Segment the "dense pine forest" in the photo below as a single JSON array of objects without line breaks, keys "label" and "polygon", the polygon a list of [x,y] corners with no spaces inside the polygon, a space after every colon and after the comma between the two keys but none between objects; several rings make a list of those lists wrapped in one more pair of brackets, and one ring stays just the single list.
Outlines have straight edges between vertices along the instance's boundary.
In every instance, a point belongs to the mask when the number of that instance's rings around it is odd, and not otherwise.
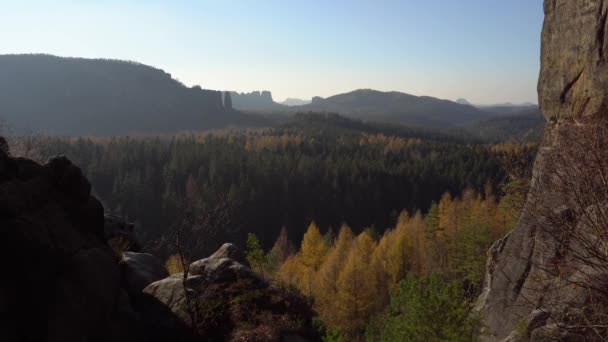
[{"label": "dense pine forest", "polygon": [[195,254],[205,255],[227,240],[243,246],[248,232],[254,233],[268,250],[284,226],[297,244],[313,220],[325,231],[347,224],[357,233],[371,227],[381,233],[395,224],[402,210],[427,212],[434,200],[438,201],[445,191],[457,197],[467,188],[482,194],[487,187],[498,194],[507,175],[500,161],[516,152],[529,163],[535,152],[535,145],[515,145],[511,148],[486,145],[430,131],[396,126],[368,124],[334,114],[299,114],[293,121],[273,129],[192,134],[165,137],[51,138],[43,145],[42,155],[65,154],[81,166],[109,212],[136,222],[138,235],[146,248],[167,254],[166,234],[181,218],[185,206],[192,207],[194,217],[209,210],[221,200],[231,203],[230,222],[206,240]]}]

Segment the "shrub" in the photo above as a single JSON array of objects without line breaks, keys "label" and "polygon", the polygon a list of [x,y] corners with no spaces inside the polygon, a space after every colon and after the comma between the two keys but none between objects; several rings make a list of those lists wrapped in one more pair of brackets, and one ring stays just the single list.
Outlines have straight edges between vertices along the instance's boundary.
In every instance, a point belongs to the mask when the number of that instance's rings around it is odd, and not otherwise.
[{"label": "shrub", "polygon": [[376,326],[367,328],[369,332],[378,331],[380,336],[366,336],[368,341],[475,341],[480,321],[478,317],[471,312],[472,304],[465,294],[460,283],[451,281],[440,275],[434,274],[426,278],[421,278],[411,274],[406,279],[402,281],[392,295],[390,304],[379,320],[374,320]]}]

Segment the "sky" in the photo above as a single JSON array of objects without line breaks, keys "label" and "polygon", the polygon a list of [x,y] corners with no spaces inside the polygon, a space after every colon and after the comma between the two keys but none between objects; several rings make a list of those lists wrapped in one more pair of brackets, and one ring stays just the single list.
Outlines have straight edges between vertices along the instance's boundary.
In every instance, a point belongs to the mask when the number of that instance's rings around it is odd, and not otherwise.
[{"label": "sky", "polygon": [[148,0],[12,1],[0,0],[0,54],[19,53],[45,53],[62,56],[132,60],[160,68],[189,86],[199,85],[203,88],[244,92],[269,89],[277,102],[289,97],[307,99],[316,96],[326,97],[362,88],[402,92],[454,100],[462,97],[475,104],[537,102],[536,86],[540,62],[540,34],[543,17],[542,0],[343,0],[303,1],[279,0],[222,0],[162,1]]}]

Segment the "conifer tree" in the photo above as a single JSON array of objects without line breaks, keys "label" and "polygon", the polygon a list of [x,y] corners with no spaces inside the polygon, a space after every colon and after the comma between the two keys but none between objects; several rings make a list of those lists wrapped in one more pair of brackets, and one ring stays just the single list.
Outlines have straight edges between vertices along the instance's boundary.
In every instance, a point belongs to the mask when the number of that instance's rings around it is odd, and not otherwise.
[{"label": "conifer tree", "polygon": [[302,289],[305,283],[306,271],[303,266],[300,252],[299,253],[289,256],[281,266],[279,272],[280,280],[288,284],[292,284]]},{"label": "conifer tree", "polygon": [[313,221],[309,226],[307,231],[304,235],[301,245],[301,256],[303,265],[307,267],[308,271],[308,294],[312,296],[312,288],[314,276],[319,269],[324,260],[328,250],[328,248],[323,237],[320,232],[318,227]]},{"label": "conifer tree", "polygon": [[284,225],[275,243],[270,251],[267,256],[269,271],[274,273],[278,271],[281,266],[287,259],[290,256],[294,253],[295,248],[290,240],[289,240],[287,231]]},{"label": "conifer tree", "polygon": [[340,273],[345,263],[351,246],[353,242],[354,236],[350,228],[346,225],[342,225],[334,245],[329,251],[326,259],[319,270],[315,280],[316,284],[314,287],[316,289],[315,293],[317,308],[324,322],[328,325],[333,327],[338,326],[339,322],[335,319],[337,315],[336,310],[335,300],[338,294],[338,281]]},{"label": "conifer tree", "polygon": [[372,258],[372,263],[376,279],[377,292],[378,296],[376,303],[377,308],[380,309],[388,304],[389,296],[389,290],[392,282],[390,252],[394,243],[396,234],[394,229],[388,229],[380,239],[374,251]]},{"label": "conifer tree", "polygon": [[246,257],[252,268],[259,272],[265,278],[265,270],[267,262],[266,256],[261,246],[259,241],[255,235],[249,232],[246,243],[247,247],[246,252]]},{"label": "conifer tree", "polygon": [[352,339],[356,339],[362,336],[364,327],[374,311],[374,304],[376,297],[376,284],[375,277],[370,276],[372,272],[371,260],[375,245],[368,233],[362,232],[357,238],[351,247],[346,262],[338,280],[337,313],[341,328],[346,336]]}]

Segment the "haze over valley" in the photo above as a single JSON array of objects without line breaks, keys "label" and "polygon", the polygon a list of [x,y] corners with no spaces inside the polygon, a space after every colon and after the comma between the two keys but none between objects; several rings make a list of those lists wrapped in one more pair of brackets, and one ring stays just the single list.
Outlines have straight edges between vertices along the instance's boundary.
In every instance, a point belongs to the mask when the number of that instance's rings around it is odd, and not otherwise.
[{"label": "haze over valley", "polygon": [[[172,77],[170,72],[135,62],[104,59],[69,58],[46,55],[1,55],[0,60],[0,112],[6,124],[16,132],[39,132],[54,135],[152,134],[215,129],[269,127],[288,120],[295,113],[319,112],[334,113],[354,119],[444,130],[484,126],[484,121],[514,116],[541,117],[534,105],[504,105],[479,107],[427,96],[415,96],[398,92],[383,92],[370,89],[360,89],[326,98],[314,97],[310,103],[289,106],[275,102],[270,91],[254,91],[249,93],[204,89],[199,86],[188,87]],[[533,121],[528,128],[538,130],[541,125],[535,125]],[[509,119],[494,122],[508,125]]]}]

